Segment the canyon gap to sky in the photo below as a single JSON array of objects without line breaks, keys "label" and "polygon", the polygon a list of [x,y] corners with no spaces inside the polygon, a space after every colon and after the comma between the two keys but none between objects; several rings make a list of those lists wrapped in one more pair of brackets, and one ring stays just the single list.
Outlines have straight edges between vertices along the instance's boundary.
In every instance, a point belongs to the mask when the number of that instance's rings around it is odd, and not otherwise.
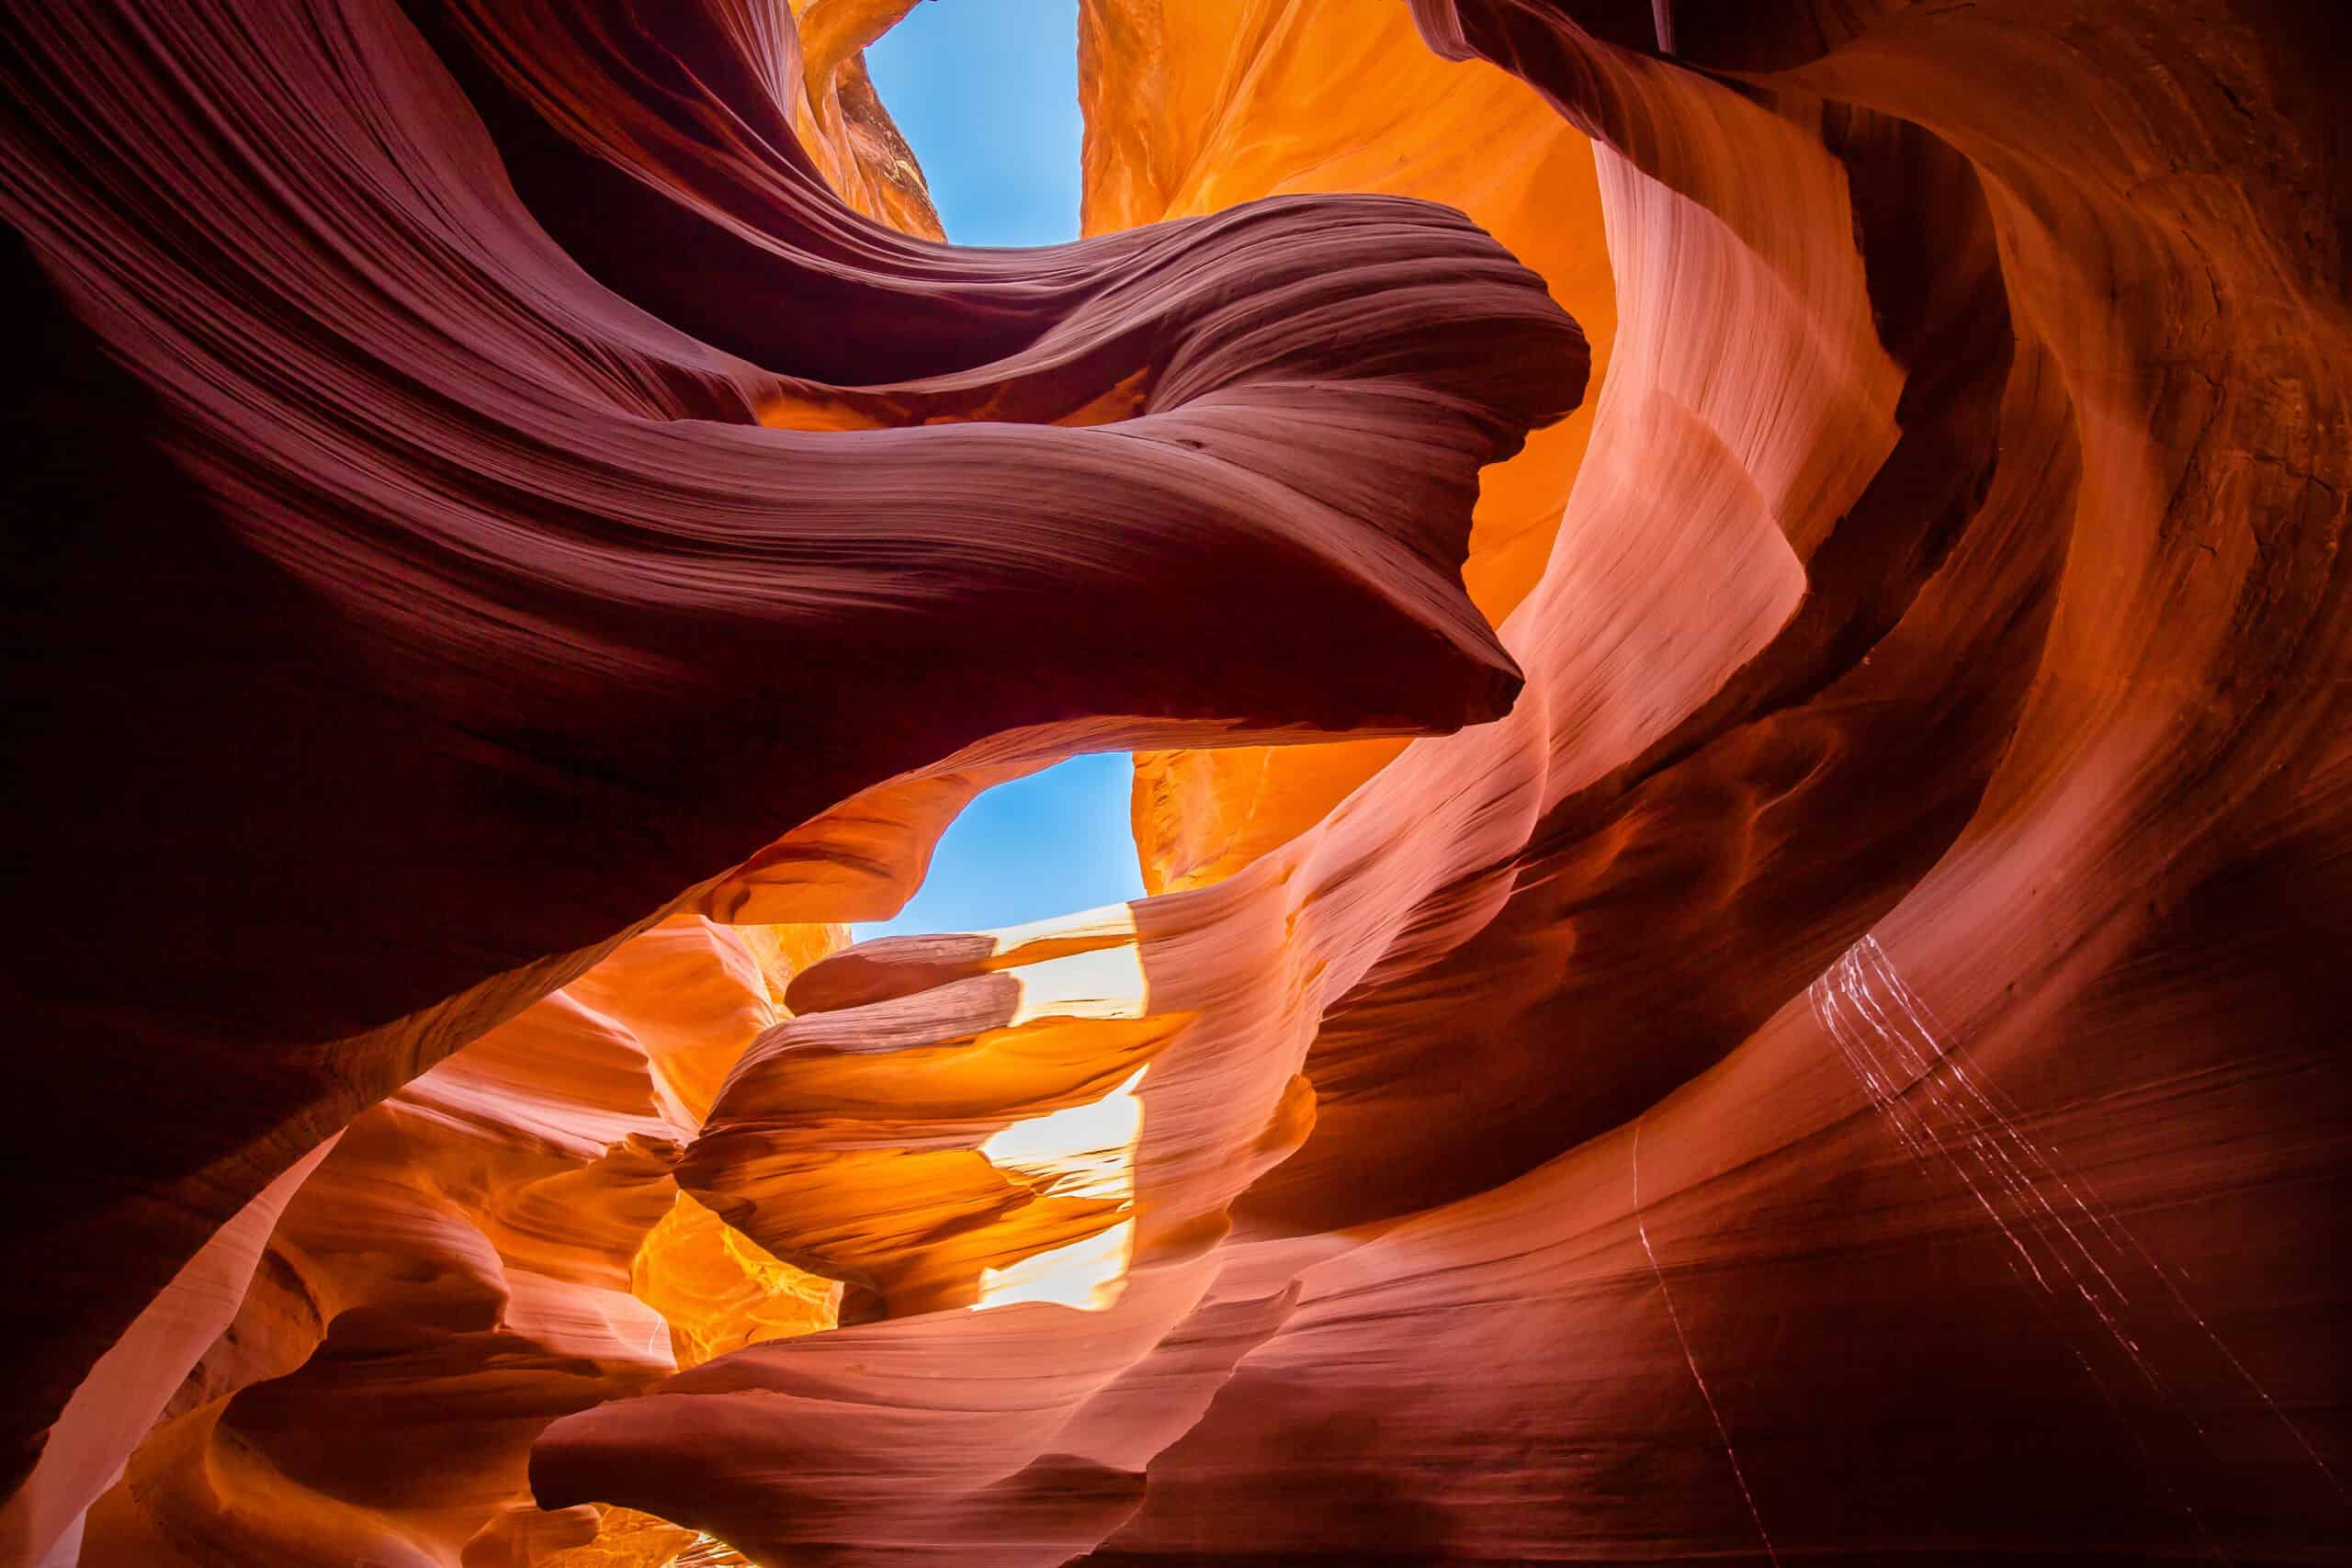
[{"label": "canyon gap to sky", "polygon": [[[867,63],[878,92],[922,164],[947,237],[960,245],[1035,246],[1074,240],[1079,234],[1082,126],[1076,81],[1076,0],[922,0],[900,24],[867,51]],[[1081,756],[980,795],[943,836],[922,889],[893,919],[854,927],[859,939],[896,933],[981,929],[1034,919],[1143,896],[1127,808],[1133,765],[1125,754]]]}]

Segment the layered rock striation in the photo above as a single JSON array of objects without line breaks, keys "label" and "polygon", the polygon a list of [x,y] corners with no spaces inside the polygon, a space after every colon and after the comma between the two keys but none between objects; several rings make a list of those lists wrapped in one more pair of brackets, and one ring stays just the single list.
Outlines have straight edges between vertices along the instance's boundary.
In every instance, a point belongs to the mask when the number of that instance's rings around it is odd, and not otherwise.
[{"label": "layered rock striation", "polygon": [[[11,1293],[11,1402],[30,1476],[0,1519],[18,1559],[96,1564],[1736,1561],[2334,1561],[2352,1547],[2345,1377],[2347,982],[2346,319],[2342,22],[2325,8],[2211,0],[1601,5],[1598,0],[1084,0],[1087,241],[1029,254],[948,250],[854,58],[901,4],[441,5],[12,11],[3,62],[22,361],[11,401],[43,454],[14,474],[30,612],[19,620],[26,893],[97,895],[11,951],[7,985],[35,1031],[18,1238],[43,1288]],[[1135,817],[1150,898],[1032,927],[842,947],[836,921],[888,912],[972,792],[1077,747],[1142,746]]]},{"label": "layered rock striation", "polygon": [[[41,1125],[15,1151],[47,1198],[18,1219],[46,1288],[10,1296],[10,1413],[27,1443],[152,1292],[278,1172],[356,1112],[797,830],[803,864],[859,885],[863,846],[829,859],[812,822],[890,781],[1157,737],[1446,728],[1503,711],[1520,679],[1456,582],[1477,470],[1576,401],[1580,339],[1532,276],[1455,213],[1384,197],[1277,202],[1031,255],[956,253],[845,208],[792,131],[808,89],[778,7],[459,6],[13,7],[6,37],[12,302],[26,347],[9,405],[32,459],[10,475],[17,581],[12,797],[33,833],[11,869],[22,908],[73,885],[90,926],[139,932],[139,983],[69,920],[43,920],[7,962]],[[855,912],[817,897],[789,918],[818,922]],[[883,817],[931,809],[899,787]]]}]

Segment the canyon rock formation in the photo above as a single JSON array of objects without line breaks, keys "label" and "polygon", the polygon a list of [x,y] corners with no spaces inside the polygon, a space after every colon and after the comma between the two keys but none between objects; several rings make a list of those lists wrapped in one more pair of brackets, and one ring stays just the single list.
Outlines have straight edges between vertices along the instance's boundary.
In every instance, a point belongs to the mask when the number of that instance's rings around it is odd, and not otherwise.
[{"label": "canyon rock formation", "polygon": [[[2347,1369],[2352,768],[2344,17],[2286,0],[1081,0],[1087,239],[1031,253],[952,249],[859,56],[910,0],[198,0],[145,7],[10,0],[0,33],[0,209],[10,224],[12,865],[6,987],[20,1021],[0,1562],[115,1568],[1148,1562],[2342,1561],[2352,1549]],[[845,943],[910,895],[936,836],[975,792],[1077,750],[1139,748],[1134,822],[1148,898],[1012,930]]]}]

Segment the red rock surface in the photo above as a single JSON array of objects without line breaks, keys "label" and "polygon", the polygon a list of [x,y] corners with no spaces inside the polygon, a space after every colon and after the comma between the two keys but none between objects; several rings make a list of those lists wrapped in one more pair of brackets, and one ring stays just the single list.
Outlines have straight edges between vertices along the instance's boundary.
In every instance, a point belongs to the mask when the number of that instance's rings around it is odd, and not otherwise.
[{"label": "red rock surface", "polygon": [[[2343,499],[2352,479],[2339,16],[2252,1],[1441,0],[1086,4],[1091,226],[1178,219],[1034,254],[938,248],[850,60],[904,6],[842,0],[781,6],[415,6],[14,9],[4,49],[19,427],[40,438],[10,480],[23,559],[20,907],[52,914],[8,953],[28,1038],[8,1411],[49,1448],[1,1520],[17,1560],[124,1563],[782,1563],[2341,1561],[2352,1549],[2346,1371],[2352,802]],[[971,791],[1071,748],[1419,730],[1408,746],[1148,763],[1136,818],[1158,897],[1020,931],[839,946],[832,921],[883,912]],[[1523,272],[1470,220],[1391,195],[1322,195],[1337,157],[1357,187],[1452,200],[1523,256],[1603,246],[1608,272]],[[1581,390],[1586,348],[1560,309],[1598,324],[1589,425],[1506,461]],[[1494,159],[1582,154],[1591,183],[1498,185]]]},{"label": "red rock surface", "polygon": [[[669,1174],[678,1143],[698,1126],[726,1068],[778,1014],[774,997],[798,964],[840,941],[837,928],[726,927],[682,915],[631,939],[587,976],[454,1055],[355,1120],[278,1217],[255,1284],[131,1458],[124,1479],[89,1512],[82,1561],[190,1567],[220,1562],[477,1563],[641,1533],[589,1514],[561,1529],[537,1518],[524,1472],[529,1445],[548,1421],[741,1346],[834,1325],[839,1288],[768,1258],[679,1190]],[[695,1532],[659,1534],[673,1551]]]},{"label": "red rock surface", "polygon": [[[1456,214],[1387,198],[1288,201],[1031,255],[967,254],[903,237],[845,209],[816,177],[785,120],[793,30],[773,6],[665,7],[177,6],[133,17],[68,4],[11,13],[6,91],[19,367],[9,404],[32,459],[11,476],[10,514],[60,522],[17,542],[16,803],[34,834],[11,870],[28,909],[72,886],[85,923],[138,935],[138,983],[69,919],[42,919],[7,959],[43,1124],[19,1151],[50,1196],[17,1224],[49,1288],[9,1297],[13,1416],[29,1436],[153,1291],[277,1172],[352,1115],[775,840],[861,791],[978,747],[991,763],[1131,738],[1447,728],[1502,712],[1519,680],[1455,581],[1478,467],[1576,401],[1580,340],[1532,276]],[[838,406],[922,428],[850,433],[761,428],[778,404]],[[1131,385],[1138,412],[1112,429],[1046,424]]]}]

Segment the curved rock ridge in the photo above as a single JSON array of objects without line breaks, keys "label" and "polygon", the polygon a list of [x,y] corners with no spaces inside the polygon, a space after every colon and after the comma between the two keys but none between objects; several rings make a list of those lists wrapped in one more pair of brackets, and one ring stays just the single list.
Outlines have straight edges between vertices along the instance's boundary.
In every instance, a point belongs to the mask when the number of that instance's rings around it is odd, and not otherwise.
[{"label": "curved rock ridge", "polygon": [[[1448,64],[1425,46],[1404,6],[1291,5],[1081,7],[1081,92],[1086,111],[1084,228],[1091,234],[1207,211],[1266,195],[1374,190],[1428,197],[1461,209],[1537,271],[1589,339],[1595,384],[1604,379],[1617,318],[1590,144],[1529,85],[1490,66]],[[1216,881],[1308,827],[1402,748],[1402,740],[1355,740],[1323,745],[1146,752],[1136,758],[1135,824],[1147,891],[1171,891]],[[1483,615],[1498,625],[1539,580],[1593,424],[1590,398],[1573,415],[1532,437],[1524,452],[1483,472],[1464,580]]]},{"label": "curved rock ridge", "polygon": [[[2341,1208],[2352,1192],[2340,1021],[2349,1015],[2346,696],[2344,120],[2326,95],[2343,31],[2324,9],[2143,1],[1949,6],[1413,0],[1428,44],[1510,69],[1591,141],[1616,304],[1608,369],[1541,578],[1499,624],[1528,685],[1506,718],[1340,768],[1362,778],[1335,806],[1327,771],[1273,769],[1245,812],[1232,779],[1172,761],[1138,797],[1138,839],[1167,895],[1035,929],[869,943],[795,979],[801,1013],[753,1043],[679,1166],[679,1179],[763,1246],[864,1292],[882,1320],[749,1349],[550,1424],[530,1462],[542,1503],[618,1502],[693,1522],[768,1562],[2192,1561],[2324,1563],[2352,1551]],[[1236,3],[1221,37],[1149,0],[1094,0],[1087,32],[1129,118],[1090,156],[1090,212],[1150,209],[1238,162],[1243,193],[1290,178],[1272,82],[1292,70],[1342,105],[1385,78],[1299,44],[1334,6]],[[1132,1167],[1125,1196],[1080,1209],[987,1153],[1007,1131],[1102,1102],[1125,1085],[1139,1107],[1132,1152],[1108,1128],[1075,1161]],[[1053,1257],[1087,1274],[1064,1303],[988,1303],[990,1274]]]},{"label": "curved rock ridge", "polygon": [[551,1515],[531,1503],[524,1468],[528,1444],[546,1422],[744,1345],[833,1327],[839,1288],[777,1261],[680,1191],[669,1173],[678,1143],[693,1135],[732,1060],[781,1013],[776,997],[797,968],[841,943],[839,927],[729,927],[680,915],[625,942],[591,973],[447,1060],[356,1119],[316,1157],[277,1218],[251,1289],[174,1393],[168,1381],[152,1389],[162,1420],[136,1449],[82,1529],[80,1562],[195,1568],[226,1562],[466,1568],[507,1562],[669,1562],[698,1532],[656,1519],[585,1508]]},{"label": "curved rock ridge", "polygon": [[[2346,1335],[2352,798],[2344,498],[2352,483],[2343,15],[2283,0],[1082,0],[1086,243],[1014,254],[930,248],[849,64],[905,0],[414,4],[406,9],[17,13],[5,198],[30,233],[28,414],[60,456],[28,479],[135,597],[29,617],[64,694],[152,626],[133,739],[75,731],[94,829],[60,804],[45,893],[148,856],[136,1005],[116,981],[103,1040],[42,1001],[110,951],[65,923],[10,958],[54,1040],[28,1091],[113,1130],[29,1163],[56,1299],[11,1303],[64,1411],[0,1550],[61,1563],[514,1565],[1245,1563],[2342,1562],[2352,1551]],[[302,737],[284,821],[236,797],[215,751],[136,798],[161,831],[123,835],[107,758],[172,742],[173,695],[255,646],[364,650],[382,693],[424,656],[384,628],[504,659],[366,714],[386,750],[552,690],[468,612],[492,589],[576,682],[485,791],[439,798],[322,718],[289,674],[212,711],[279,702]],[[1075,747],[1159,746],[1139,766],[1137,843],[1155,897],[1024,927],[839,945],[919,882],[930,841],[973,792]],[[398,582],[459,586],[359,613],[304,547],[373,548],[427,472],[451,512]],[[365,257],[389,310],[438,300],[412,230],[476,267],[455,348],[381,335],[316,256]],[[265,923],[270,833],[347,807],[311,928]],[[304,1055],[296,1021],[392,993],[442,1010]],[[243,621],[199,568],[259,528],[278,594]],[[271,270],[182,243],[249,209],[276,222]],[[665,642],[578,604],[648,571]],[[1209,752],[1256,727],[1455,732]],[[1216,460],[1227,503],[1110,517]],[[1573,400],[1581,361],[1560,309],[1590,330],[1597,395],[1519,450],[1517,428]],[[197,521],[103,556],[117,502]],[[362,227],[377,147],[424,197]],[[268,173],[306,147],[303,180],[164,184],[155,166]],[[169,1040],[218,1087],[122,1081]],[[859,557],[867,520],[965,553]],[[257,320],[274,378],[204,334]],[[659,772],[662,813],[608,803],[639,766]],[[1272,576],[1250,538],[1304,549],[1299,575]],[[472,863],[464,832],[531,831]],[[387,860],[419,820],[448,845]],[[791,553],[823,526],[830,576]]]},{"label": "curved rock ridge", "polygon": [[[28,460],[9,472],[13,580],[10,798],[28,833],[8,874],[19,908],[76,887],[84,920],[45,920],[6,960],[41,1126],[11,1153],[47,1201],[19,1213],[13,1246],[44,1260],[44,1290],[9,1295],[9,1435],[20,1464],[89,1366],[182,1264],[277,1175],[364,1108],[563,983],[662,914],[769,886],[763,919],[822,921],[874,913],[920,854],[850,839],[830,852],[826,820],[942,820],[922,777],[1020,767],[1090,745],[1450,729],[1504,711],[1521,679],[1458,583],[1478,470],[1577,402],[1582,339],[1534,276],[1457,212],[1385,197],[1288,198],[1037,253],[957,253],[852,210],[821,175],[881,218],[923,227],[851,63],[888,7],[804,5],[821,50],[800,52],[791,11],[775,4],[192,4],[140,11],[27,0],[0,28],[10,304],[22,350],[7,405]],[[77,927],[138,931],[139,983]],[[780,876],[729,869],[798,831]]]},{"label": "curved rock ridge", "polygon": [[789,105],[795,139],[833,191],[851,208],[900,231],[936,241],[944,238],[921,165],[880,100],[865,67],[863,51],[910,12],[918,0],[792,0],[792,36],[801,57],[800,90],[796,96],[787,81],[780,96]]}]

